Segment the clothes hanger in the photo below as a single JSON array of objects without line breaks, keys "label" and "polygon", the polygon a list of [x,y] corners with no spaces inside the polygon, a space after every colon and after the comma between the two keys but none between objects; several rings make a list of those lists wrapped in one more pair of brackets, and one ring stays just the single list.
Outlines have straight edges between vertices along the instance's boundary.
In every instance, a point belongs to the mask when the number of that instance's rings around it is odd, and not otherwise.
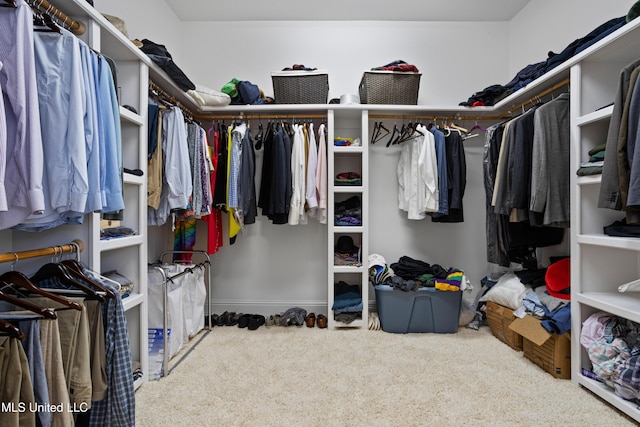
[{"label": "clothes hanger", "polygon": [[12,270],[0,275],[0,281],[5,283],[7,285],[2,289],[17,287],[38,295],[43,296],[59,303],[69,308],[73,308],[80,311],[83,310],[83,306],[62,296],[36,286],[33,282],[31,282],[27,276],[17,271]]},{"label": "clothes hanger", "polygon": [[[0,290],[0,299],[7,302],[33,312],[45,318],[50,319],[56,319],[57,316],[54,309],[42,307],[35,304],[31,302],[24,298],[19,298],[6,293],[2,290]],[[10,284],[0,280],[0,284],[3,288],[12,286]]]},{"label": "clothes hanger", "polygon": [[4,333],[13,338],[18,338],[22,342],[26,337],[23,331],[16,326],[9,322],[3,319],[0,319],[0,332]]},{"label": "clothes hanger", "polygon": [[105,293],[106,296],[111,299],[115,299],[116,295],[113,291],[105,287],[84,273],[82,265],[76,260],[70,259],[61,261],[61,265],[62,264],[67,267],[68,271],[79,279],[89,284],[100,291]]},{"label": "clothes hanger", "polygon": [[[57,290],[49,289],[49,291],[55,292],[59,292],[63,294],[71,289],[80,290],[87,296],[93,299],[96,299],[102,302],[106,301],[104,295],[91,288],[77,280],[65,265],[52,261],[40,267],[40,268],[29,280],[33,283],[37,283],[48,279],[55,278],[71,288]],[[54,254],[54,258],[58,255],[57,251]],[[63,254],[61,248],[59,254]],[[59,247],[54,247],[55,251]]]},{"label": "clothes hanger", "polygon": [[3,0],[5,1],[4,3],[0,3],[0,7],[8,7],[17,8],[17,5],[14,0]]},{"label": "clothes hanger", "polygon": [[[105,302],[105,297],[97,291],[91,288],[77,280],[65,265],[51,262],[42,266],[30,279],[34,284],[48,279],[55,278],[59,280],[64,284],[68,286],[72,289],[80,290],[88,297],[99,300],[101,302]],[[59,290],[64,294],[64,291],[68,291],[70,289]],[[54,291],[51,288],[50,291]]]},{"label": "clothes hanger", "polygon": [[386,147],[389,147],[392,143],[397,134],[399,135],[399,131],[397,126],[397,122],[394,122],[394,126],[390,137],[386,144]]}]

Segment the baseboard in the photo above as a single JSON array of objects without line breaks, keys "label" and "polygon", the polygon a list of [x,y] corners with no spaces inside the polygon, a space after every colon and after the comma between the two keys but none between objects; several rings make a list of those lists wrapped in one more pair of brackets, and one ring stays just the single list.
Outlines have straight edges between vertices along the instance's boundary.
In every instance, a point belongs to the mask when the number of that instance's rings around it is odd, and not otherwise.
[{"label": "baseboard", "polygon": [[[239,300],[217,300],[212,302],[212,312],[215,314],[220,314],[226,311],[230,312],[269,315],[283,312],[292,307],[299,307],[304,309],[308,312],[321,313],[327,314],[328,308],[327,301],[310,300],[304,301],[287,301],[283,300],[263,301]],[[375,300],[369,302],[369,311],[375,311]],[[207,305],[205,302],[205,314],[208,314]]]}]

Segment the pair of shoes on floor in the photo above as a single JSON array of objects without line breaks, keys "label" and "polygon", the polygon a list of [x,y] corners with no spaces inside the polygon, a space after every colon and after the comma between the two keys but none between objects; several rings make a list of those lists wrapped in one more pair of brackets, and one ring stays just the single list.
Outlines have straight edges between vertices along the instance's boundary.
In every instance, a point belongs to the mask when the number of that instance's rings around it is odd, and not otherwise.
[{"label": "pair of shoes on floor", "polygon": [[305,323],[307,327],[311,328],[317,325],[318,328],[327,328],[327,318],[325,315],[321,314],[315,315],[315,313],[309,313],[305,318]]},{"label": "pair of shoes on floor", "polygon": [[225,311],[224,313],[219,316],[214,314],[212,317],[212,325],[219,326],[235,326],[238,324],[239,320],[243,313],[238,313]]},{"label": "pair of shoes on floor", "polygon": [[242,314],[238,321],[238,328],[246,328],[250,330],[255,330],[266,323],[266,320],[264,316],[256,314]]}]

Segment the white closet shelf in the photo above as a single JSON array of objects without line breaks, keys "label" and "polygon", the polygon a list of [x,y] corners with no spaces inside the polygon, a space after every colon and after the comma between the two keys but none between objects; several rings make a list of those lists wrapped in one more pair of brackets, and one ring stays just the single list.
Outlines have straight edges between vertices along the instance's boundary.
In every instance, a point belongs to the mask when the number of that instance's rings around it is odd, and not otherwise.
[{"label": "white closet shelf", "polygon": [[364,230],[362,226],[334,226],[333,231],[334,229],[334,233],[338,234],[340,233],[344,234],[357,233],[362,233]]},{"label": "white closet shelf", "polygon": [[145,240],[145,236],[139,235],[134,235],[136,236],[131,236],[115,238],[104,240],[100,240],[99,245],[101,251],[105,251],[125,248],[137,245],[142,245]]},{"label": "white closet shelf", "polygon": [[577,177],[576,182],[577,184],[581,186],[586,185],[591,185],[600,184],[601,182],[601,175],[593,175],[591,176],[587,176]]},{"label": "white closet shelf", "polygon": [[132,293],[127,297],[122,299],[123,307],[125,311],[127,311],[134,307],[135,307],[143,303],[146,297],[144,295],[136,293]]},{"label": "white closet shelf", "polygon": [[636,292],[619,292],[584,292],[577,295],[578,302],[608,313],[614,313],[627,319],[640,323],[640,293]]},{"label": "white closet shelf", "polygon": [[578,375],[577,382],[582,386],[586,388],[610,404],[614,405],[618,409],[622,411],[636,420],[640,415],[637,405],[629,401],[626,401],[618,397],[613,393],[612,389],[599,382],[586,377],[582,375]]},{"label": "white closet shelf", "polygon": [[123,175],[123,180],[124,184],[135,185],[143,185],[147,177],[134,175],[126,173],[124,174]]},{"label": "white closet shelf", "polygon": [[361,186],[334,186],[334,192],[337,193],[362,193],[363,191],[363,187]]},{"label": "white closet shelf", "polygon": [[365,267],[361,266],[346,266],[334,265],[333,268],[334,273],[361,273]]},{"label": "white closet shelf", "polygon": [[606,107],[596,111],[589,113],[577,118],[577,123],[576,121],[577,126],[585,126],[589,124],[604,121],[609,120],[613,112],[613,105]]},{"label": "white closet shelf", "polygon": [[121,118],[124,119],[129,122],[136,125],[141,126],[144,124],[144,120],[142,116],[131,111],[121,106],[119,108],[119,113]]},{"label": "white closet shelf", "polygon": [[583,245],[593,245],[602,247],[622,249],[636,251],[640,251],[640,239],[635,238],[618,237],[610,236],[603,234],[582,234],[576,236],[576,243]]},{"label": "white closet shelf", "polygon": [[368,324],[365,324],[363,320],[361,319],[357,319],[352,322],[347,324],[338,321],[334,321],[333,323],[333,327],[337,329],[340,328],[368,328]]}]

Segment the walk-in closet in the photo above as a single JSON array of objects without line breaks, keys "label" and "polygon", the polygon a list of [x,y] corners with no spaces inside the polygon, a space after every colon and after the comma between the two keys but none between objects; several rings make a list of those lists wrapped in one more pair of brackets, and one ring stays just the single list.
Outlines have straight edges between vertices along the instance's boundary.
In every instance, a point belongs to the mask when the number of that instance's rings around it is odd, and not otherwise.
[{"label": "walk-in closet", "polygon": [[0,0],[0,307],[0,426],[314,425],[636,425],[640,420],[640,331],[637,137],[639,120],[640,2],[562,1],[534,0],[349,2],[153,0]]}]

